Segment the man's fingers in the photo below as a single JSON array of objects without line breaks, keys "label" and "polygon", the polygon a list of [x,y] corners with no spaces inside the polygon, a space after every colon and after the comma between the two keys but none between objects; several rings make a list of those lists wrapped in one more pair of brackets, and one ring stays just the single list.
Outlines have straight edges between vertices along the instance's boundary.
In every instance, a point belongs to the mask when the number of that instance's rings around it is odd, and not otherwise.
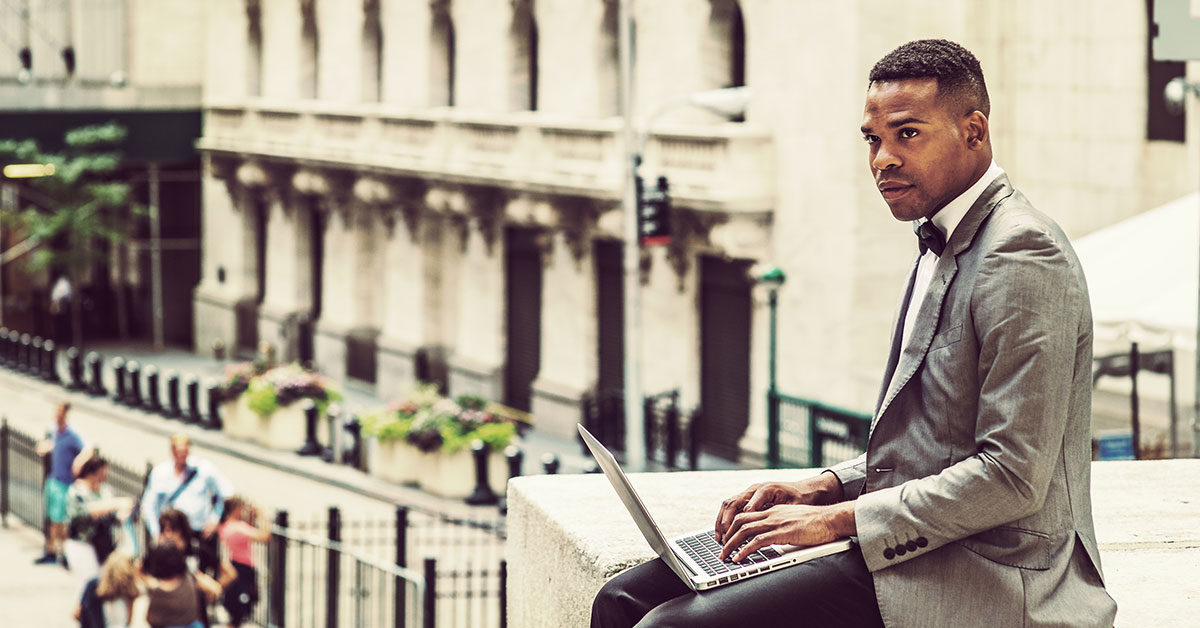
[{"label": "man's fingers", "polygon": [[774,505],[773,496],[773,491],[766,489],[758,489],[749,500],[744,509],[750,512],[764,510]]},{"label": "man's fingers", "polygon": [[742,511],[746,498],[746,493],[725,500],[722,504],[717,517],[715,529],[716,537],[719,542],[722,539],[732,524],[734,517]]},{"label": "man's fingers", "polygon": [[734,562],[742,562],[750,555],[774,543],[773,538],[777,535],[777,530],[766,530],[751,537],[747,543],[735,554],[733,558]]},{"label": "man's fingers", "polygon": [[750,537],[758,529],[756,522],[765,517],[765,513],[755,512],[753,513],[742,513],[733,518],[733,522],[726,535],[720,556],[723,560],[728,556]]}]

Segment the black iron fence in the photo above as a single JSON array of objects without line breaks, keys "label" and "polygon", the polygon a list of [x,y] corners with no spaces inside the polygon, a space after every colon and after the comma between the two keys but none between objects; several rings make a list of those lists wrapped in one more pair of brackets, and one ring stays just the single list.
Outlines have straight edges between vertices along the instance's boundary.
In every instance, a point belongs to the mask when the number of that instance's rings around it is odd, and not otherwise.
[{"label": "black iron fence", "polygon": [[775,393],[768,395],[768,465],[773,466],[799,466],[822,467],[855,457],[865,451],[869,434],[871,415],[792,396]]},{"label": "black iron fence", "polygon": [[[702,422],[702,412],[699,407],[685,413],[680,406],[680,392],[676,389],[643,397],[643,419],[647,462],[658,463],[667,470],[698,469]],[[608,390],[589,393],[583,399],[583,425],[612,451],[620,457],[626,449],[624,399],[621,390]],[[591,455],[580,440],[581,449],[585,455]]]}]

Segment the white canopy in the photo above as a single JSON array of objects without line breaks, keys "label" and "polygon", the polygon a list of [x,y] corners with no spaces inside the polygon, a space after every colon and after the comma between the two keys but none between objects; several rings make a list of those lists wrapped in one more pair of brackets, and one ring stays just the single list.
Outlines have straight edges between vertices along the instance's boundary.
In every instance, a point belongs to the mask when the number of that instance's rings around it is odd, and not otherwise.
[{"label": "white canopy", "polygon": [[1170,348],[1194,351],[1196,340],[1198,293],[1200,289],[1200,193],[1194,193],[1095,232],[1075,241],[1075,247],[1087,278],[1095,323],[1095,354],[1101,355],[1126,351],[1131,342],[1137,342],[1145,350]]}]

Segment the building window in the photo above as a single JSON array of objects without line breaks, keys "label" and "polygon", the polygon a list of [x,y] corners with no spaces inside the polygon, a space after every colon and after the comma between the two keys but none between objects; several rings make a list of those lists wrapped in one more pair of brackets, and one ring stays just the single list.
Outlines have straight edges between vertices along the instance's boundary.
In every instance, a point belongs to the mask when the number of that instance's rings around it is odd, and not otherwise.
[{"label": "building window", "polygon": [[509,34],[512,63],[511,78],[511,105],[513,110],[538,110],[538,31],[533,8],[533,0],[518,0],[513,3],[513,16]]},{"label": "building window", "polygon": [[1154,0],[1146,0],[1148,24],[1147,41],[1147,139],[1185,142],[1186,136],[1185,116],[1173,114],[1167,110],[1164,97],[1164,88],[1171,79],[1186,75],[1186,63],[1173,61],[1157,61],[1153,59],[1152,44],[1157,29],[1153,10]]},{"label": "building window", "polygon": [[300,71],[300,97],[306,99],[314,99],[318,97],[319,67],[319,39],[315,11],[316,0],[300,0],[302,25],[301,30],[301,55],[299,67]]},{"label": "building window", "polygon": [[449,0],[433,0],[431,4],[432,14],[431,37],[430,100],[432,106],[455,106],[455,35],[453,22],[451,18]]},{"label": "building window", "polygon": [[[710,0],[711,10],[709,22],[708,37],[704,50],[706,78],[707,87],[714,88],[740,87],[746,85],[745,60],[745,29],[741,8],[736,0]],[[731,121],[739,122],[744,120],[743,116],[737,116]]]},{"label": "building window", "polygon": [[252,97],[258,97],[262,95],[262,20],[261,0],[246,0],[247,28],[247,94]]},{"label": "building window", "polygon": [[604,0],[604,7],[598,53],[599,66],[598,70],[599,84],[599,115],[603,117],[617,116],[621,113],[621,99],[619,45],[618,0]]},{"label": "building window", "polygon": [[380,0],[364,0],[364,14],[362,44],[362,99],[366,102],[378,102],[382,100],[383,63],[383,38],[380,11]]}]

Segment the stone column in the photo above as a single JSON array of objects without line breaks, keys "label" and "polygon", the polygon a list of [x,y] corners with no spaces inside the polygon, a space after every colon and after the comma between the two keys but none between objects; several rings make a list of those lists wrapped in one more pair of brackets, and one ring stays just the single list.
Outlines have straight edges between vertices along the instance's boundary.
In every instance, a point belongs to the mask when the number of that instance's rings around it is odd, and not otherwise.
[{"label": "stone column", "polygon": [[504,393],[505,337],[505,288],[503,239],[497,218],[480,220],[476,218],[476,226],[467,233],[466,249],[452,259],[458,268],[458,281],[455,287],[458,318],[457,324],[451,331],[454,348],[448,359],[449,390],[454,394],[472,393],[494,400],[502,400]]},{"label": "stone column", "polygon": [[286,362],[298,359],[298,320],[311,312],[312,300],[312,268],[310,244],[311,216],[306,210],[307,201],[299,197],[291,198],[281,195],[270,200],[267,220],[266,283],[263,303],[259,310],[258,331],[260,342],[266,342],[275,348],[278,362]]},{"label": "stone column", "polygon": [[256,282],[253,192],[240,180],[244,163],[231,158],[209,156],[204,159],[205,169],[202,184],[202,278],[194,293],[194,349],[199,353],[211,356],[214,344],[219,343],[225,347],[226,355],[231,355],[236,345],[238,301],[255,298],[257,287]]},{"label": "stone column", "polygon": [[346,376],[346,337],[353,325],[355,312],[354,299],[355,276],[359,271],[354,266],[356,259],[354,253],[355,239],[350,198],[327,196],[318,199],[326,215],[323,239],[324,247],[322,273],[322,306],[320,319],[316,322],[314,344],[315,362],[321,372],[336,380],[344,380]]},{"label": "stone column", "polygon": [[587,235],[557,230],[550,235],[553,244],[546,253],[546,268],[543,283],[540,372],[532,387],[531,409],[537,420],[539,430],[572,439],[576,434],[575,425],[581,418],[581,397],[595,384],[597,367],[597,326],[596,289],[592,250]]}]

